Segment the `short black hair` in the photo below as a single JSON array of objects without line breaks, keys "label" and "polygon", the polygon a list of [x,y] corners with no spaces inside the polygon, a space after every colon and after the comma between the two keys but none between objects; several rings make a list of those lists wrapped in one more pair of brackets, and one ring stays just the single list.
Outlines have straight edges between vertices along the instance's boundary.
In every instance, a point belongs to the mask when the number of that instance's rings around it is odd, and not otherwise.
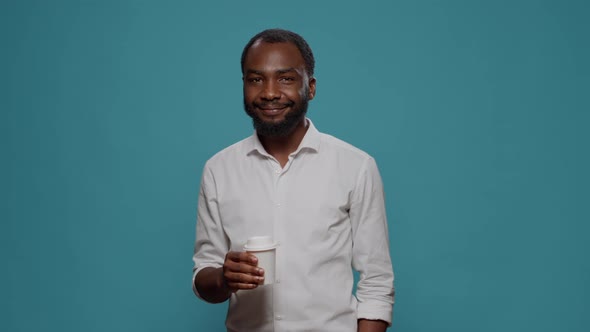
[{"label": "short black hair", "polygon": [[268,29],[260,32],[250,39],[244,48],[241,57],[241,64],[242,74],[244,71],[244,64],[247,53],[250,48],[256,41],[260,40],[267,43],[276,43],[289,42],[294,44],[300,52],[304,60],[307,74],[310,78],[313,77],[315,64],[315,60],[311,49],[305,39],[298,34],[287,30],[274,28],[276,29]]}]

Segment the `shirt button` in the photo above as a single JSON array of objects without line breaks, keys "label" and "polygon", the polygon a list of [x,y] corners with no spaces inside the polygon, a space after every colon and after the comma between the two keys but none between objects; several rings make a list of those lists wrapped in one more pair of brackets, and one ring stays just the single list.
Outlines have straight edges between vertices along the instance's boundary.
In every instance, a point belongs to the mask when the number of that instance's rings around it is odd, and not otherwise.
[{"label": "shirt button", "polygon": [[276,282],[278,284],[282,281],[280,279],[276,279],[275,283]]},{"label": "shirt button", "polygon": [[282,172],[280,171],[282,170],[278,169],[274,171],[276,172],[275,173],[279,174]]},{"label": "shirt button", "polygon": [[281,315],[276,315],[275,319],[276,317],[276,320],[282,320],[283,318],[283,316]]}]

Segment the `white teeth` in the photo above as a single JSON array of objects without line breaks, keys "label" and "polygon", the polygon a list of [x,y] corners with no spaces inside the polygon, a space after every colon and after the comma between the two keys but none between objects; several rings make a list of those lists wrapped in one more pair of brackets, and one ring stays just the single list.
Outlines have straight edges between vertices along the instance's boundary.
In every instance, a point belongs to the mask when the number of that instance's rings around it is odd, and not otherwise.
[{"label": "white teeth", "polygon": [[269,114],[275,114],[279,113],[283,111],[283,109],[264,109],[263,112]]}]

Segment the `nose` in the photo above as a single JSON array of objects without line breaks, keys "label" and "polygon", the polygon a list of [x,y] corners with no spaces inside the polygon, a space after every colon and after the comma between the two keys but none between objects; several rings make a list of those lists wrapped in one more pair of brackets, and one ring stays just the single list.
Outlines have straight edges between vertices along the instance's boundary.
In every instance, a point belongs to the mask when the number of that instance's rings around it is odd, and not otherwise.
[{"label": "nose", "polygon": [[281,94],[276,83],[276,82],[271,81],[267,81],[264,85],[261,95],[261,98],[265,100],[274,100],[279,99]]}]

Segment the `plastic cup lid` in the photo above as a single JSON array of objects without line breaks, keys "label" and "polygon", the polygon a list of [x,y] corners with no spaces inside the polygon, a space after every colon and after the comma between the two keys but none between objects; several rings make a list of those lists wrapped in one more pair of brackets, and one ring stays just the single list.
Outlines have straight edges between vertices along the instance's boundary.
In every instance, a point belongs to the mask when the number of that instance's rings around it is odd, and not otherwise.
[{"label": "plastic cup lid", "polygon": [[272,237],[268,236],[256,236],[248,239],[246,244],[244,247],[245,250],[250,251],[260,251],[272,249],[276,248],[277,244],[273,241]]}]

